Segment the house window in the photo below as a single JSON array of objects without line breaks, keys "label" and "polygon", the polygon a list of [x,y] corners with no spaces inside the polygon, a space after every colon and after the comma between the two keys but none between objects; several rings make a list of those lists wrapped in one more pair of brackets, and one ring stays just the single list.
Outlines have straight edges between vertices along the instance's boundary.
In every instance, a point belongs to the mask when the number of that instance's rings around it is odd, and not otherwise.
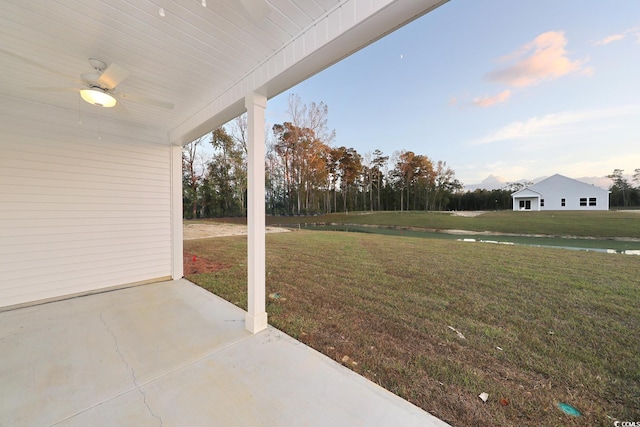
[{"label": "house window", "polygon": [[587,206],[587,198],[580,198],[580,206]]},{"label": "house window", "polygon": [[525,206],[524,200],[520,200],[519,203],[520,210],[521,208],[522,210]]},{"label": "house window", "polygon": [[543,207],[544,207],[544,199],[541,199],[540,202],[540,206]]},{"label": "house window", "polygon": [[566,206],[566,200],[567,199],[563,198],[561,200],[561,206],[564,207]]},{"label": "house window", "polygon": [[589,206],[596,206],[596,198],[589,198]]}]

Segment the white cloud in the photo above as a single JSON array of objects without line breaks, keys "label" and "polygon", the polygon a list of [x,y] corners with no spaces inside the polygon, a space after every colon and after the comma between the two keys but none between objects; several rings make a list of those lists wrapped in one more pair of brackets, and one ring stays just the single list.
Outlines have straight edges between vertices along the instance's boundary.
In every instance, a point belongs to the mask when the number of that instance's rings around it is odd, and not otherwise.
[{"label": "white cloud", "polygon": [[640,113],[640,105],[629,105],[618,107],[595,110],[571,111],[563,112],[537,117],[533,117],[524,121],[516,121],[508,124],[486,136],[473,141],[472,144],[485,144],[502,141],[530,138],[548,138],[553,136],[588,132],[593,131],[593,127],[587,127],[586,124],[596,124],[603,119]]},{"label": "white cloud", "polygon": [[475,98],[472,103],[477,106],[484,107],[488,107],[503,103],[507,101],[510,97],[512,93],[510,90],[506,90],[494,96],[488,96]]},{"label": "white cloud", "polygon": [[[539,35],[532,41],[522,46],[514,52],[497,60],[508,65],[485,74],[485,79],[491,82],[503,84],[511,88],[518,88],[536,85],[547,80],[552,80],[573,73],[589,76],[594,74],[593,68],[584,65],[589,59],[575,60],[569,59],[565,48],[567,41],[563,31],[549,31]],[[512,90],[507,89],[495,95],[475,97],[470,105],[482,107],[490,107],[504,103],[509,100],[514,93]]]},{"label": "white cloud", "polygon": [[500,161],[488,163],[481,166],[472,166],[466,165],[461,168],[456,170],[456,174],[465,185],[474,187],[480,183],[480,188],[501,188],[508,182],[513,182],[523,179],[532,179],[531,171],[536,169],[534,162],[526,160],[517,162],[508,162]]},{"label": "white cloud", "polygon": [[598,46],[603,46],[611,43],[616,41],[623,40],[627,34],[631,33],[635,34],[638,38],[638,42],[640,42],[640,27],[634,27],[625,30],[620,33],[614,34],[607,36],[602,39],[593,42],[593,45]]},{"label": "white cloud", "polygon": [[606,45],[610,43],[616,41],[621,40],[625,37],[624,36],[623,34],[613,34],[615,35],[610,35],[598,41],[594,42],[594,45],[599,46]]},{"label": "white cloud", "polygon": [[541,34],[532,41],[524,45],[513,53],[500,59],[500,62],[511,63],[505,67],[487,73],[485,77],[489,81],[502,83],[511,87],[523,87],[535,85],[545,80],[556,79],[565,75],[582,70],[585,60],[570,60],[565,49],[567,42],[563,31],[550,31]]},{"label": "white cloud", "polygon": [[574,178],[585,177],[602,177],[611,173],[614,169],[618,168],[623,170],[627,173],[633,173],[634,169],[640,160],[640,154],[632,153],[628,153],[622,154],[615,154],[595,156],[585,159],[573,159],[573,161],[568,161],[557,167],[557,172]]}]

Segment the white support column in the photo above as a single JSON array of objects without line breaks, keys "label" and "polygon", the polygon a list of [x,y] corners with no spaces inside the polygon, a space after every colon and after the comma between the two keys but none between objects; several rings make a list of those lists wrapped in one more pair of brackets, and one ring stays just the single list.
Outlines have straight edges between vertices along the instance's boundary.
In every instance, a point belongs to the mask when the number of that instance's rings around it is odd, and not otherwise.
[{"label": "white support column", "polygon": [[267,317],[265,301],[266,297],[265,284],[265,189],[265,143],[264,132],[266,97],[253,93],[245,97],[245,106],[247,110],[248,138],[248,190],[247,211],[248,231],[248,308],[245,323],[246,329],[255,334],[267,328]]},{"label": "white support column", "polygon": [[174,280],[180,280],[183,276],[183,228],[182,215],[183,211],[182,204],[182,146],[170,146],[171,178],[170,182],[171,200],[171,226],[171,252],[172,262],[171,275]]}]

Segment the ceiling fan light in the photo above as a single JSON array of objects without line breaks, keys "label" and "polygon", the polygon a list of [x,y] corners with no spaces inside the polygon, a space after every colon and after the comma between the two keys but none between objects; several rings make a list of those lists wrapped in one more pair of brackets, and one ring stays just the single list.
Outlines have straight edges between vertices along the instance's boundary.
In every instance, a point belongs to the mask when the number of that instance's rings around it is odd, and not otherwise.
[{"label": "ceiling fan light", "polygon": [[116,99],[107,93],[97,89],[84,89],[79,91],[82,99],[89,103],[97,106],[110,108],[116,105]]}]

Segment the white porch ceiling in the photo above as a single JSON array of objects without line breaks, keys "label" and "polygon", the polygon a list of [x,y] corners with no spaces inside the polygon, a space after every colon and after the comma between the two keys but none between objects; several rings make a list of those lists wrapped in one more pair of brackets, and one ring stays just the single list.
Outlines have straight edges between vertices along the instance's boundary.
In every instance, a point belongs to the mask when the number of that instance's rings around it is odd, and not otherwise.
[{"label": "white porch ceiling", "polygon": [[[258,18],[252,17],[239,0],[208,0],[204,8],[199,0],[56,0],[40,1],[4,0],[0,12],[0,102],[9,104],[14,100],[56,107],[70,114],[96,115],[129,125],[158,129],[167,135],[166,142],[184,144],[243,112],[243,96],[253,91],[272,97],[441,4],[447,0],[268,0],[269,14]],[[130,74],[116,89],[120,92],[173,103],[173,110],[126,101],[120,102],[125,108],[102,109],[82,102],[77,92],[37,90],[44,87],[80,87],[80,74],[93,71],[87,61],[91,57],[127,68]],[[161,6],[166,11],[163,18],[159,13]]]}]

